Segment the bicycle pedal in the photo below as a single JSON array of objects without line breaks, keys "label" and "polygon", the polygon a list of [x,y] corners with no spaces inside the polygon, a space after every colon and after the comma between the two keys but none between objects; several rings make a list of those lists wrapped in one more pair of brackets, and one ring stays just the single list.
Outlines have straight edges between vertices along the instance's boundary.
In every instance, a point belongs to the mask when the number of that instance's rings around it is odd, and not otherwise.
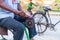
[{"label": "bicycle pedal", "polygon": [[49,29],[52,31],[53,31],[53,29]]}]

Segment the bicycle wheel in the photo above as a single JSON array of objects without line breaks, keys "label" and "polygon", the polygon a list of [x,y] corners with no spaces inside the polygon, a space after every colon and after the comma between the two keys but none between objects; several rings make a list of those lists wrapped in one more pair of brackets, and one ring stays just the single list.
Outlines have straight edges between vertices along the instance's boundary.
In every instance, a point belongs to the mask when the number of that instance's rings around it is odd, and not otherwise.
[{"label": "bicycle wheel", "polygon": [[33,16],[35,22],[37,34],[38,33],[41,34],[39,33],[44,33],[47,29],[48,25],[46,24],[48,24],[48,20],[46,16],[43,14],[45,12],[37,11]]}]

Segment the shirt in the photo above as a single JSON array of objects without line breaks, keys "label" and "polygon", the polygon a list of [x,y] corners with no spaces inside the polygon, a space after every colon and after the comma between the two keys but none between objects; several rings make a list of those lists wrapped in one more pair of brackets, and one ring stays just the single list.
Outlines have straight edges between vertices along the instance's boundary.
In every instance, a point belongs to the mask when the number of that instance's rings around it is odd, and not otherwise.
[{"label": "shirt", "polygon": [[[14,13],[6,10],[0,7],[0,19],[3,18],[10,17],[14,18]],[[17,5],[19,2],[19,0],[4,0],[5,4],[10,7],[16,10],[17,10]]]},{"label": "shirt", "polygon": [[28,9],[32,8],[32,5],[36,5],[32,2],[29,2],[28,5]]}]

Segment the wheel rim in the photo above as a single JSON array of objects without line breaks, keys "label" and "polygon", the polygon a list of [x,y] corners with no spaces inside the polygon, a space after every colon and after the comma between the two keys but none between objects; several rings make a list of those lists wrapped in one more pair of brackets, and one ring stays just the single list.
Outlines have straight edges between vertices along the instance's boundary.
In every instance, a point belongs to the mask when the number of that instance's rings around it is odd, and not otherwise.
[{"label": "wheel rim", "polygon": [[[46,17],[41,14],[36,14],[33,16],[37,29],[35,30],[39,33],[42,33],[46,31],[47,27],[45,26],[47,26],[47,22]],[[39,23],[39,24],[38,25],[38,23]]]}]

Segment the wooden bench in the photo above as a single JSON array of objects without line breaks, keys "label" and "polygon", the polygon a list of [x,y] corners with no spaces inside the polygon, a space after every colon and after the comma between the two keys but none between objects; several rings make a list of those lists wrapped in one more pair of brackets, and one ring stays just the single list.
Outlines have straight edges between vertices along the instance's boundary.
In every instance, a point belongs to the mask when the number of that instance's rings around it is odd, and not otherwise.
[{"label": "wooden bench", "polygon": [[8,29],[0,26],[0,35],[8,35]]}]

